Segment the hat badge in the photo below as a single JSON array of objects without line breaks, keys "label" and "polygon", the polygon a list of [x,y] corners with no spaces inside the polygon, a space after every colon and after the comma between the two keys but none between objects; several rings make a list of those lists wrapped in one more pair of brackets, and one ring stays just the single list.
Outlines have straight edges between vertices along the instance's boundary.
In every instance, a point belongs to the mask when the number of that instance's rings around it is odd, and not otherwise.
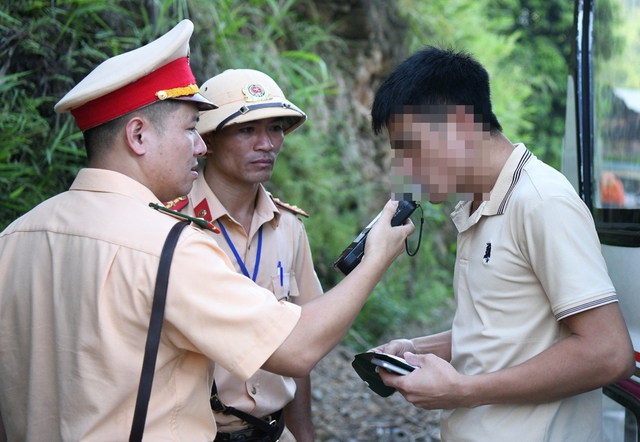
[{"label": "hat badge", "polygon": [[272,97],[267,88],[262,85],[258,83],[253,83],[245,86],[242,90],[245,97],[245,101],[250,102],[265,101],[271,99]]}]

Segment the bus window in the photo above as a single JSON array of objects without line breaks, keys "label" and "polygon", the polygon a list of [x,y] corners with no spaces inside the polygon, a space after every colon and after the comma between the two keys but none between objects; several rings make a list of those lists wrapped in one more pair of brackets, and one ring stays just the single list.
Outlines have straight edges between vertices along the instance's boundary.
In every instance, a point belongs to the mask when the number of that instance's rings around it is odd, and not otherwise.
[{"label": "bus window", "polygon": [[[612,88],[607,84],[600,84],[596,83],[596,131],[594,159],[595,179],[594,188],[599,189],[595,194],[594,206],[600,208],[624,208],[631,209],[640,208],[640,90],[616,87]],[[640,55],[638,55],[636,62],[640,62]]]},{"label": "bus window", "polygon": [[637,223],[640,219],[640,73],[640,34],[637,27],[640,22],[640,0],[596,0],[593,14],[592,72],[593,98],[593,141],[592,190],[591,201],[596,222],[602,227],[603,223],[622,231],[639,229]]}]

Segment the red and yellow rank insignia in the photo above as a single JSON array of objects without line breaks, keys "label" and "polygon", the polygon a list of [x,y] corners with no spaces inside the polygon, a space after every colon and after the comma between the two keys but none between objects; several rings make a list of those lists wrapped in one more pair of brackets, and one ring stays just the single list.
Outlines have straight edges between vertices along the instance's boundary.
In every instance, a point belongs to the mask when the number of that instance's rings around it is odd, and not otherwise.
[{"label": "red and yellow rank insignia", "polygon": [[172,210],[179,211],[183,208],[188,204],[189,200],[187,196],[182,196],[171,201],[163,203],[166,208]]},{"label": "red and yellow rank insignia", "polygon": [[161,212],[169,215],[181,220],[187,220],[201,228],[209,230],[217,234],[222,232],[210,221],[197,217],[193,217],[182,213],[172,209],[167,208],[165,204],[161,204],[149,203],[149,206]]}]

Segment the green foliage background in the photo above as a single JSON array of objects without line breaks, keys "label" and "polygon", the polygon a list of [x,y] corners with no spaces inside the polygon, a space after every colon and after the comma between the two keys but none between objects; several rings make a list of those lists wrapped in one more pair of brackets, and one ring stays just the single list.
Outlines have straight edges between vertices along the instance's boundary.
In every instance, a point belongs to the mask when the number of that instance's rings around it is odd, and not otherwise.
[{"label": "green foliage background", "polygon": [[[366,121],[353,124],[349,103],[341,99],[345,87],[337,80],[350,74],[344,68],[353,64],[350,43],[334,31],[339,24],[326,21],[327,4],[351,3],[346,1],[282,0],[147,0],[143,2],[119,0],[8,0],[0,8],[0,230],[42,200],[67,189],[85,160],[82,137],[69,115],[54,115],[53,105],[102,60],[140,46],[166,32],[183,17],[195,21],[195,34],[191,41],[192,67],[199,83],[227,68],[255,68],[274,77],[289,98],[309,114],[309,122],[288,137],[268,187],[278,196],[302,207],[313,215],[305,221],[317,270],[326,290],[340,279],[330,266],[335,258],[379,209],[380,195],[388,192],[381,182],[366,181],[352,146],[367,130]],[[403,36],[395,54],[406,56],[426,44],[440,44],[472,52],[491,73],[494,108],[512,142],[524,141],[536,154],[557,168],[560,161],[573,4],[565,0],[401,0],[394,2],[372,2],[392,9],[402,23],[398,30]],[[363,309],[346,340],[352,345],[363,349],[391,336],[446,327],[452,307],[451,279],[455,250],[455,233],[447,215],[452,206],[439,207],[424,203],[425,230],[420,253],[415,258],[401,257],[396,261]]]}]

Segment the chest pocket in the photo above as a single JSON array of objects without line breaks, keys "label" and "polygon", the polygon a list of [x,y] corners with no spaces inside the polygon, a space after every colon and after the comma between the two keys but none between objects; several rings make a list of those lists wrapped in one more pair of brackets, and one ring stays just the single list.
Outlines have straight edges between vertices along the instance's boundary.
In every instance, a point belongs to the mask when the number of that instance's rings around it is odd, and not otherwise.
[{"label": "chest pocket", "polygon": [[282,281],[278,274],[272,275],[271,281],[272,285],[272,291],[278,300],[289,301],[294,301],[299,295],[299,291],[294,272],[285,272],[282,276]]}]

